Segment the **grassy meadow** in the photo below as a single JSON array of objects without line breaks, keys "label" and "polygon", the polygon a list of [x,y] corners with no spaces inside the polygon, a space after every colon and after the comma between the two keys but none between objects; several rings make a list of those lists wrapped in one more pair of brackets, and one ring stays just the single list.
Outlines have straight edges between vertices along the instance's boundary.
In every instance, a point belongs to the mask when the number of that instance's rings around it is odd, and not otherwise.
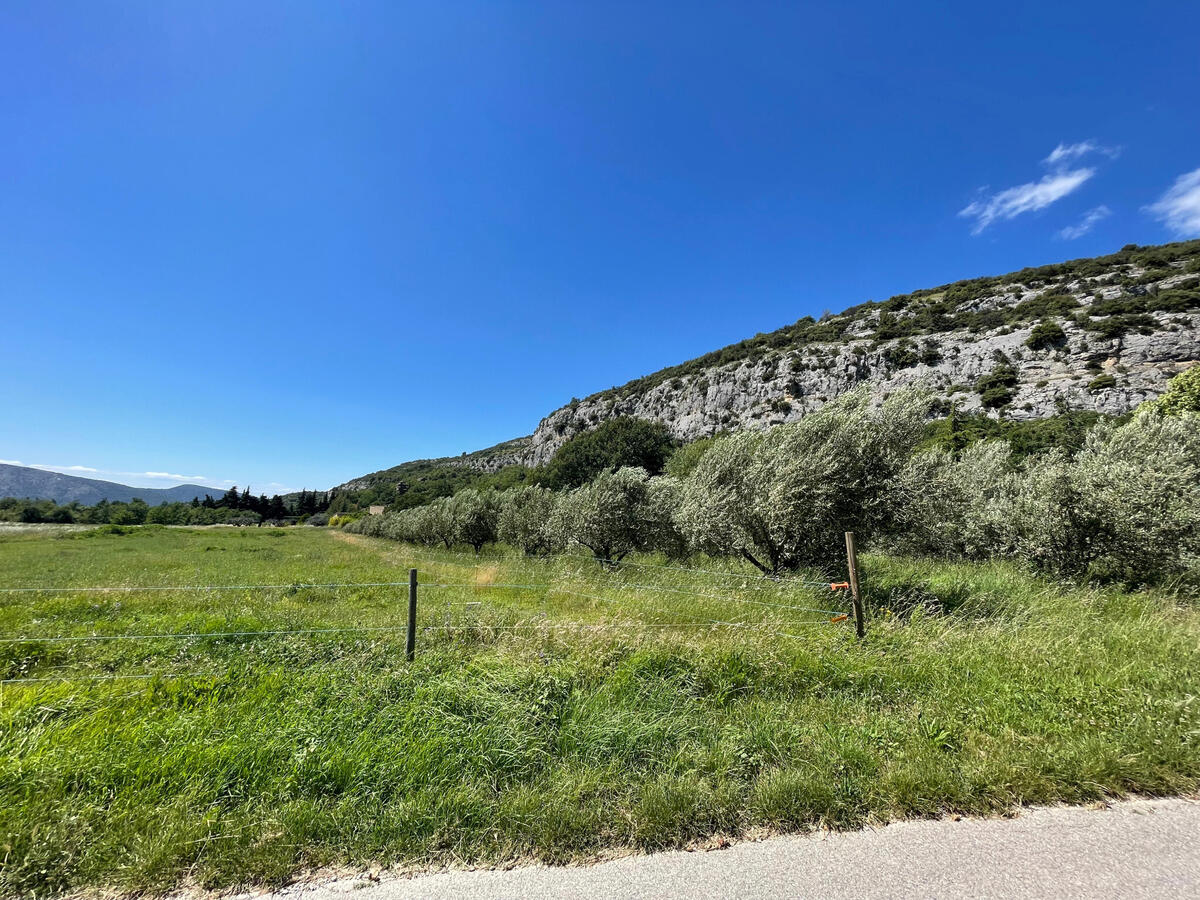
[{"label": "grassy meadow", "polygon": [[[1008,564],[961,564],[863,556],[864,590],[871,614],[864,641],[837,614],[847,602],[815,581],[844,578],[844,561],[831,560],[829,571],[775,584],[728,560],[697,559],[685,572],[657,557],[636,556],[613,571],[579,555],[537,561],[497,547],[474,557],[319,529],[194,529],[147,527],[121,531],[0,530],[0,588],[57,587],[62,591],[0,594],[0,896],[35,896],[91,889],[161,892],[184,885],[279,884],[322,865],[435,865],[535,858],[559,863],[615,850],[649,850],[767,829],[844,828],[899,818],[1004,811],[1020,804],[1194,791],[1200,783],[1200,609],[1167,593],[1102,591],[1032,579]],[[411,565],[421,572],[418,659],[404,662],[405,588],[305,586],[404,581]],[[168,586],[186,590],[101,592],[88,588]]]}]

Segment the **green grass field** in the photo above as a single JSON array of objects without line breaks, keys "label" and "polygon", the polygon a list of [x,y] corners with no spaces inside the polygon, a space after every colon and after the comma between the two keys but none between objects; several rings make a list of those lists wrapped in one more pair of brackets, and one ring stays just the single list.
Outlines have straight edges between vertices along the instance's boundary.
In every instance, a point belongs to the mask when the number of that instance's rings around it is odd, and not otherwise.
[{"label": "green grass field", "polygon": [[[767,582],[718,559],[692,562],[709,573],[662,568],[663,559],[640,557],[612,572],[582,557],[530,561],[498,548],[470,558],[316,529],[143,529],[126,534],[0,530],[0,587],[55,586],[66,592],[0,593],[0,597],[0,896],[31,896],[94,888],[155,892],[183,885],[275,884],[322,865],[433,865],[531,858],[562,862],[616,849],[654,849],[753,830],[837,827],[950,812],[998,812],[1023,803],[1191,792],[1200,784],[1200,611],[1165,594],[1104,592],[1037,581],[1009,566],[932,563],[866,555],[863,564],[871,618],[864,641],[826,612],[846,605],[825,586]],[[422,579],[418,660],[404,662],[405,588],[303,587],[307,584],[404,581],[413,565]],[[215,591],[94,592],[87,587],[162,585],[290,585]],[[48,640],[123,635],[115,640]],[[844,577],[838,560],[825,575]]]}]

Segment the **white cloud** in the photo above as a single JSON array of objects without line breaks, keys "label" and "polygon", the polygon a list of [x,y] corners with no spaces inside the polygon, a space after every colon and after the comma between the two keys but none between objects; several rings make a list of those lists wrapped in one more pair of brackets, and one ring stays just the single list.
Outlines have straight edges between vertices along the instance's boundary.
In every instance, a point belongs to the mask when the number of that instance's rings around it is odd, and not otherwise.
[{"label": "white cloud", "polygon": [[1089,139],[1084,141],[1072,144],[1059,143],[1049,156],[1044,159],[1043,164],[1054,165],[1079,158],[1090,153],[1099,153],[1114,159],[1120,152],[1120,147],[1107,147],[1099,144],[1093,140]]},{"label": "white cloud", "polygon": [[141,473],[130,473],[139,475],[146,478],[170,480],[184,482],[197,482],[207,480],[204,475],[190,475],[176,474],[164,472],[145,472]]},{"label": "white cloud", "polygon": [[1200,167],[1177,178],[1171,188],[1167,190],[1157,202],[1146,207],[1146,210],[1161,221],[1179,237],[1191,237],[1200,235]]},{"label": "white cloud", "polygon": [[12,465],[16,466],[20,466],[24,465],[21,461],[15,460],[10,460],[0,459],[0,464]]},{"label": "white cloud", "polygon": [[1012,187],[970,204],[959,212],[959,216],[976,219],[971,234],[979,234],[997,219],[1011,219],[1023,213],[1040,210],[1071,193],[1077,189],[1095,174],[1095,168],[1081,168],[1048,174],[1039,181]]},{"label": "white cloud", "polygon": [[1078,224],[1065,227],[1058,232],[1058,237],[1065,240],[1074,240],[1090,232],[1096,224],[1111,215],[1111,211],[1107,206],[1101,205],[1086,213]]}]

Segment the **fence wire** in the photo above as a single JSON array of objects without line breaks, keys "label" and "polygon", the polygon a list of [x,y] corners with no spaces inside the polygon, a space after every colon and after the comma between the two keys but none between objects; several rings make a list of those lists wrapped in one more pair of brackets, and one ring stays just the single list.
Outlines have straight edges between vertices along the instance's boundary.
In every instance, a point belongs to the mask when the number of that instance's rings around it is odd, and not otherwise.
[{"label": "fence wire", "polygon": [[[523,561],[530,563],[550,563],[560,560],[570,560],[588,563],[599,563],[614,566],[631,566],[641,568],[712,575],[719,577],[746,580],[756,580],[778,584],[795,584],[815,586],[827,586],[831,583],[829,579],[815,580],[805,580],[788,577],[756,573],[743,573],[639,562],[627,559],[618,560],[576,553],[565,553],[550,557],[524,557]],[[505,561],[508,557],[486,557],[447,549],[434,551],[439,557],[410,552],[401,553],[404,558],[460,568],[478,568],[491,564]],[[472,561],[466,565],[445,561],[446,556]],[[413,546],[402,542],[401,549]]]},{"label": "fence wire", "polygon": [[[579,591],[558,583],[477,582],[435,582],[418,582],[418,588],[442,590],[505,590],[542,592],[542,621],[452,623],[417,625],[421,633],[493,633],[663,631],[671,629],[749,629],[784,638],[800,639],[790,631],[829,626],[827,621],[758,622],[709,619],[659,622],[637,621],[550,621],[546,604],[550,594],[562,594],[609,603],[624,602],[619,599]],[[407,623],[400,625],[325,626],[302,628],[246,629],[219,631],[157,632],[124,634],[20,635],[0,638],[0,645],[29,644],[90,644],[121,641],[195,641],[297,636],[402,634],[407,631]],[[365,582],[296,582],[278,584],[45,586],[33,585],[0,588],[0,594],[130,593],[269,591],[316,589],[406,588],[410,581]],[[603,587],[621,593],[648,591],[723,602],[735,602],[773,609],[845,617],[845,611],[762,601],[732,593],[720,595],[665,586],[611,581]],[[1,679],[1,685],[41,684],[169,678],[212,678],[220,674],[202,672],[118,674],[67,674],[68,666],[56,666],[40,671],[55,671],[55,675]],[[788,584],[809,584],[825,586],[826,582],[779,581],[772,578],[681,567],[633,563],[640,568],[690,572],[770,582],[781,587]],[[426,609],[434,614],[450,612],[452,605],[448,602]],[[489,609],[504,609],[503,605],[487,603]],[[480,561],[473,567],[478,570],[485,563]],[[580,560],[593,560],[589,557],[574,556]]]},{"label": "fence wire", "polygon": [[628,560],[616,560],[585,556],[578,554],[568,554],[571,558],[602,563],[615,566],[631,566],[642,568],[704,574],[743,580],[757,580],[778,584],[826,586],[830,584],[830,580],[804,580],[787,577],[762,574],[728,572],[677,566],[644,563]]},{"label": "fence wire", "polygon": [[81,592],[94,593],[117,592],[178,592],[191,591],[214,592],[240,590],[292,590],[318,588],[408,587],[409,581],[397,582],[349,583],[301,583],[275,584],[215,585],[178,585],[156,586],[137,585],[92,587],[43,587],[39,586],[0,588],[0,593],[70,593]]}]

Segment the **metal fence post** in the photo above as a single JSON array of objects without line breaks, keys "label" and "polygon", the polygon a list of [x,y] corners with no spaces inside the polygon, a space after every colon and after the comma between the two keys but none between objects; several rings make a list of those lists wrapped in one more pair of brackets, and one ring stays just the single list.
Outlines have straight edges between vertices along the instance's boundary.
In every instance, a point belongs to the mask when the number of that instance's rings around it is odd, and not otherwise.
[{"label": "metal fence post", "polygon": [[415,656],[416,632],[417,600],[417,568],[409,569],[409,588],[406,642],[406,660],[412,662]]},{"label": "metal fence post", "polygon": [[849,579],[851,592],[856,635],[860,638],[864,636],[865,630],[864,612],[860,593],[858,567],[854,535],[854,532],[845,532]]}]

